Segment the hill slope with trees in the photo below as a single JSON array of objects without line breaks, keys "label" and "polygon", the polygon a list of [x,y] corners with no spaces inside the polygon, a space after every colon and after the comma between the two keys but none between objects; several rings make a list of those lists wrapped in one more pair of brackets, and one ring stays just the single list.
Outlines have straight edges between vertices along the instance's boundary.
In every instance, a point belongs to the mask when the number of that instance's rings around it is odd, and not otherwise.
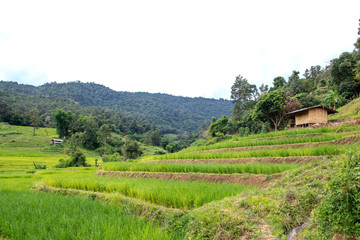
[{"label": "hill slope with trees", "polygon": [[113,111],[121,114],[152,125],[160,129],[165,133],[194,132],[198,130],[205,124],[209,123],[212,117],[220,118],[223,115],[231,116],[232,105],[231,101],[200,98],[181,97],[158,93],[154,94],[143,92],[131,93],[133,92],[118,92],[99,84],[91,83],[72,82],[66,83],[48,83],[38,87],[10,82],[0,81],[0,89],[9,92],[14,92],[21,96],[54,99],[69,99],[83,106],[94,107],[105,107]]}]

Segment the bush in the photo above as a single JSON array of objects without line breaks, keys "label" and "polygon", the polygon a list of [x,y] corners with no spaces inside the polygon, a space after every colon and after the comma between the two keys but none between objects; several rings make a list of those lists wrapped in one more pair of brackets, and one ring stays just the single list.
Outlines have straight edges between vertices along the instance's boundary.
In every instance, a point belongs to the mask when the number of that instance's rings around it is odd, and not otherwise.
[{"label": "bush", "polygon": [[335,233],[347,236],[348,238],[360,236],[360,151],[349,153],[347,158],[341,167],[341,171],[329,181],[327,185],[325,198],[314,212],[315,223],[318,227],[321,237],[329,240]]},{"label": "bush", "polygon": [[82,167],[91,166],[86,163],[86,157],[83,153],[79,152],[77,152],[72,155],[70,159],[66,160],[62,159],[59,160],[59,164],[58,164],[54,167],[58,168],[75,167]]}]

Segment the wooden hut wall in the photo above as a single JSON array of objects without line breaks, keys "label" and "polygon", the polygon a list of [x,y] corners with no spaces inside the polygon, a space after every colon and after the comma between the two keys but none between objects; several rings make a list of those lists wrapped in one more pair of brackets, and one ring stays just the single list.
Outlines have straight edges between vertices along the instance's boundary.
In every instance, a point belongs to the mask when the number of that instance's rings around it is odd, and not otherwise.
[{"label": "wooden hut wall", "polygon": [[309,123],[308,120],[308,111],[302,111],[304,112],[300,112],[295,115],[295,121],[296,125],[300,125]]},{"label": "wooden hut wall", "polygon": [[318,108],[313,108],[315,109],[310,109],[308,115],[308,123],[327,123],[328,121],[328,111],[326,109]]}]

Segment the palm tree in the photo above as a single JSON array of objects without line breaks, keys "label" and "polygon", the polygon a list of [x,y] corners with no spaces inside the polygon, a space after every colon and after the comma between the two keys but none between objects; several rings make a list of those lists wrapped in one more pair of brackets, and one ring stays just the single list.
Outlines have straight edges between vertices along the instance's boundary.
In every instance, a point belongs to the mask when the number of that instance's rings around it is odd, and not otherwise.
[{"label": "palm tree", "polygon": [[343,101],[343,97],[339,94],[338,94],[337,90],[333,91],[334,90],[330,90],[328,94],[325,96],[324,101],[329,105],[333,103],[334,105],[334,110],[336,110],[336,105],[337,103],[341,103]]}]

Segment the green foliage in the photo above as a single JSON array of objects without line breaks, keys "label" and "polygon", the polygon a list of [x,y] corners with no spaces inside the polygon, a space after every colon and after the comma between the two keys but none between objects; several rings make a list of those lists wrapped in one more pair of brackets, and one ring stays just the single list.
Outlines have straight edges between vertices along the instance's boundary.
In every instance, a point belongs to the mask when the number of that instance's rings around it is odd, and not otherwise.
[{"label": "green foliage", "polygon": [[304,93],[300,93],[296,95],[295,94],[295,98],[297,98],[300,104],[299,108],[305,108],[314,106],[322,104],[321,103],[321,101],[316,95],[312,94]]},{"label": "green foliage", "polygon": [[[149,131],[151,128],[150,124],[165,133],[195,132],[199,130],[204,122],[209,122],[212,116],[219,118],[223,115],[231,116],[232,101],[222,99],[218,100],[213,99],[181,97],[164,94],[153,94],[141,92],[136,93],[126,92],[118,92],[101,85],[93,83],[70,82],[68,83],[48,83],[38,87],[10,82],[0,81],[0,88],[9,93],[5,98],[8,105],[22,113],[33,107],[34,102],[46,111],[40,111],[41,116],[51,115],[55,110],[54,106],[67,110],[71,110],[74,114],[92,115],[100,126],[105,123],[109,125],[113,124],[122,133],[126,134],[143,133]],[[31,105],[23,109],[19,102],[22,104]],[[14,95],[22,99],[21,101],[14,99]],[[2,100],[1,93],[0,100]]]},{"label": "green foliage", "polygon": [[69,137],[71,135],[70,130],[70,125],[72,122],[75,116],[70,112],[72,111],[67,111],[67,112],[61,109],[56,109],[56,113],[54,115],[56,130],[59,136],[59,138]]},{"label": "green foliage", "polygon": [[161,132],[157,129],[153,131],[149,131],[146,135],[145,137],[145,141],[148,145],[157,146],[161,146]]},{"label": "green foliage", "polygon": [[339,95],[337,91],[330,90],[328,94],[324,96],[323,101],[327,107],[333,107],[334,110],[336,110],[336,104],[338,104],[340,105],[346,101],[341,95]]},{"label": "green foliage", "polygon": [[283,90],[275,90],[265,94],[261,95],[258,102],[255,107],[255,114],[260,115],[258,114],[262,114],[267,118],[272,121],[274,125],[276,131],[280,124],[285,114],[285,107],[287,103],[288,100]]},{"label": "green foliage", "polygon": [[360,236],[360,151],[356,152],[350,152],[344,161],[339,172],[333,176],[327,185],[324,199],[314,213],[315,223],[321,235],[321,238],[326,239],[331,238],[336,233],[348,236],[348,238]]},{"label": "green foliage", "polygon": [[136,141],[131,139],[130,137],[126,137],[125,142],[125,143],[122,148],[122,155],[127,159],[135,159],[139,157],[142,153],[142,152],[140,148],[140,143]]},{"label": "green foliage", "polygon": [[275,78],[274,77],[273,84],[273,88],[271,88],[271,90],[275,90],[280,89],[284,86],[286,85],[286,81],[285,81],[284,77],[279,76]]},{"label": "green foliage", "polygon": [[224,115],[220,119],[215,122],[212,123],[209,128],[209,132],[213,138],[214,137],[215,137],[222,134],[223,135],[225,135],[227,132],[229,119]]},{"label": "green foliage", "polygon": [[37,169],[46,169],[46,165],[43,165],[37,164],[34,162],[33,161],[34,168]]},{"label": "green foliage", "polygon": [[345,98],[349,99],[355,96],[359,96],[360,90],[360,82],[355,79],[355,71],[356,60],[353,53],[344,52],[337,58],[332,61],[331,75],[333,78],[333,82],[336,88],[339,92],[339,94],[343,95]]},{"label": "green foliage", "polygon": [[79,152],[75,152],[77,153],[72,154],[70,158],[71,159],[65,160],[61,159],[59,160],[59,164],[54,167],[58,168],[77,167],[84,167],[89,166],[86,162],[86,157],[83,153]]}]

